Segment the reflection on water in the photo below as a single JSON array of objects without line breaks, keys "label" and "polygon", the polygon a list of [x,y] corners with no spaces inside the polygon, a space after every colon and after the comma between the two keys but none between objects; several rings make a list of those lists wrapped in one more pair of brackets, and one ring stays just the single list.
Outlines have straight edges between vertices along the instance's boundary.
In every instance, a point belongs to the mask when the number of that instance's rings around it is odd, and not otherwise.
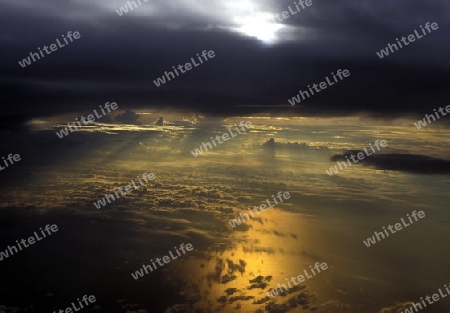
[{"label": "reflection on water", "polygon": [[[309,267],[320,260],[308,252],[303,242],[308,239],[304,234],[304,227],[307,222],[308,217],[300,214],[290,214],[275,208],[264,211],[258,219],[251,220],[235,229],[231,243],[224,245],[220,251],[200,253],[198,258],[192,259],[184,265],[183,271],[190,274],[188,286],[185,290],[188,301],[184,309],[213,309],[219,312],[286,312],[295,308],[297,312],[319,311],[317,291],[327,282],[328,276],[327,270],[313,277]],[[292,287],[271,300],[268,295],[269,289],[276,288],[279,284],[287,284],[286,278],[297,277],[301,274],[305,275],[304,270],[309,270],[308,274],[312,277],[297,285]],[[332,265],[329,270],[334,270]]]}]

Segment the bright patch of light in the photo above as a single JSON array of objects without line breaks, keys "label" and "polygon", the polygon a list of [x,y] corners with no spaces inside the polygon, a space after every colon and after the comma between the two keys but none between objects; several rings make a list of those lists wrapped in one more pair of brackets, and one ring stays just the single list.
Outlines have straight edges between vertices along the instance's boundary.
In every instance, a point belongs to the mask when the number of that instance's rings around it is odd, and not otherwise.
[{"label": "bright patch of light", "polygon": [[237,1],[229,1],[226,3],[227,13],[233,17],[233,23],[238,25],[236,27],[232,27],[231,29],[248,36],[254,37],[266,43],[274,43],[277,39],[277,33],[284,25],[278,24],[274,21],[274,15],[265,11],[265,9],[260,5],[258,5],[252,1],[246,0],[239,0]]},{"label": "bright patch of light", "polygon": [[256,37],[258,39],[266,43],[272,43],[276,41],[277,37],[277,33],[284,25],[274,23],[271,15],[267,13],[260,13],[258,14],[254,14],[250,16],[240,17],[236,17],[235,21],[242,26],[239,26],[236,30],[248,36]]},{"label": "bright patch of light", "polygon": [[276,41],[277,37],[276,32],[284,27],[283,25],[274,23],[273,18],[270,13],[252,13],[254,14],[241,17],[234,17],[237,24],[242,25],[234,29],[248,36],[256,37],[258,39],[266,43],[271,43]]}]

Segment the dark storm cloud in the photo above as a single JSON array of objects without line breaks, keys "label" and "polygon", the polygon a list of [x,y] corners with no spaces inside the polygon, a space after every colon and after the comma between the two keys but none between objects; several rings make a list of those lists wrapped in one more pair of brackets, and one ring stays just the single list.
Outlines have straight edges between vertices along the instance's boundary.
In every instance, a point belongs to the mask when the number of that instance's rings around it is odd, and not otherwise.
[{"label": "dark storm cloud", "polygon": [[[418,174],[450,174],[450,161],[423,155],[409,154],[381,154],[375,155],[375,154],[359,161],[361,164],[373,167],[380,170],[392,170]],[[355,157],[359,152],[365,153],[362,151],[349,151],[341,155],[335,155],[331,157],[330,161],[346,161],[345,156],[350,157],[352,153]]]},{"label": "dark storm cloud", "polygon": [[[149,2],[120,17],[115,11],[126,1],[116,1],[106,4],[95,1],[83,2],[42,0],[38,2],[21,1],[17,2],[8,1],[3,10],[4,16],[0,36],[0,43],[4,56],[0,62],[1,70],[0,81],[4,90],[3,121],[8,113],[14,113],[26,120],[29,115],[36,116],[92,109],[107,101],[116,101],[122,109],[152,106],[195,109],[208,113],[229,114],[260,111],[266,107],[273,111],[273,105],[281,105],[279,112],[318,115],[344,115],[365,112],[390,117],[419,113],[429,113],[434,108],[448,104],[449,92],[447,87],[449,70],[448,18],[449,4],[444,0],[428,1],[325,1],[313,0],[312,6],[282,22],[286,27],[279,31],[281,41],[274,45],[264,45],[254,39],[230,30],[238,26],[233,19],[233,9],[225,10],[232,1],[202,2],[197,1]],[[311,84],[318,83],[338,69],[349,69],[350,77],[301,103],[307,107],[291,107],[286,101]],[[217,57],[157,88],[152,81],[179,64],[184,64],[202,50],[214,50]],[[401,36],[407,36],[427,22],[438,22],[439,29],[382,60],[375,54]],[[39,47],[47,46],[69,31],[80,31],[81,38],[24,68],[17,63]],[[290,1],[263,1],[257,3],[256,11],[280,13],[294,3]]]}]

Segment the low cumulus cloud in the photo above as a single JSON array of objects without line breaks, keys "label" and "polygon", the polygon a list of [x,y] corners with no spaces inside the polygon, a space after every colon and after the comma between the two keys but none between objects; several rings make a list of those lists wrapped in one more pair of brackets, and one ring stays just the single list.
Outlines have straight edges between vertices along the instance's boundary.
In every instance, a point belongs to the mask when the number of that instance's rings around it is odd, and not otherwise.
[{"label": "low cumulus cloud", "polygon": [[126,124],[141,125],[141,123],[142,122],[138,121],[139,117],[139,115],[131,110],[126,110],[126,112],[115,117],[115,121],[122,124]]}]

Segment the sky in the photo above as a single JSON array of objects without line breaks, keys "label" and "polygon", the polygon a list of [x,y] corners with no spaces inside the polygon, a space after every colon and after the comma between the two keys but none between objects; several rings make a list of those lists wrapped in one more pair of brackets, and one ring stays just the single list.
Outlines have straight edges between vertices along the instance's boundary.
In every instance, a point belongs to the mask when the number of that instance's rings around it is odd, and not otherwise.
[{"label": "sky", "polygon": [[[422,115],[441,105],[448,97],[449,46],[446,31],[450,4],[444,0],[437,0],[430,3],[422,1],[359,1],[355,0],[333,1],[312,1],[312,5],[280,22],[274,16],[288,10],[293,1],[148,1],[121,16],[115,11],[126,5],[125,1],[96,1],[7,0],[3,2],[0,43],[4,56],[0,61],[4,109],[1,116],[6,128],[20,127],[24,121],[37,117],[86,110],[108,101],[117,101],[122,108],[168,108],[193,110],[212,115],[233,115],[251,112],[274,112],[291,115],[336,116],[366,114],[387,118],[410,115]],[[349,69],[351,76],[310,99],[301,106],[290,106],[287,101],[308,85],[319,82],[339,69]],[[157,88],[153,81],[179,64],[184,64],[204,50],[213,50],[217,57]],[[439,29],[381,60],[376,53],[401,36],[408,36],[427,22],[438,23]],[[79,31],[81,38],[24,68],[17,63],[40,47],[51,44],[69,31]]]}]

